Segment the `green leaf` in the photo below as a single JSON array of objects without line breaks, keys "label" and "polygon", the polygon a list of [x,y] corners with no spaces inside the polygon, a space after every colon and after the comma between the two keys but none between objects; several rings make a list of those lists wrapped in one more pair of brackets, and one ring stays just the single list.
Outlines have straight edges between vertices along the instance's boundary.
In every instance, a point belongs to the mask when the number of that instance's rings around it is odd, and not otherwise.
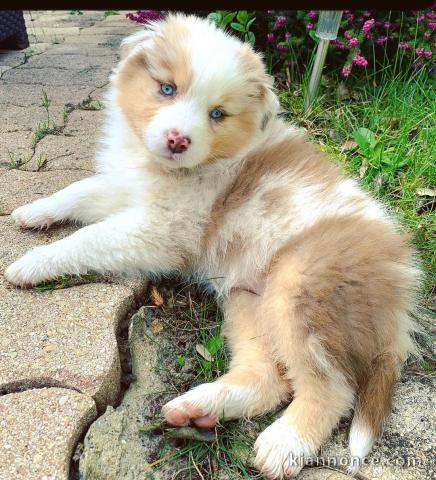
[{"label": "green leaf", "polygon": [[254,33],[250,31],[249,33],[248,31],[248,38],[251,45],[254,46],[255,42],[255,37]]},{"label": "green leaf", "polygon": [[238,11],[237,15],[237,19],[242,25],[246,25],[248,19],[248,15],[247,11],[243,11]]},{"label": "green leaf", "polygon": [[247,22],[247,26],[246,24],[247,30],[248,30],[256,19],[256,17],[253,18]]},{"label": "green leaf", "polygon": [[207,17],[207,18],[210,22],[215,23],[218,27],[221,20],[221,14],[220,14],[216,12],[211,12]]},{"label": "green leaf", "polygon": [[316,34],[314,30],[309,30],[309,35],[315,43],[319,43],[320,39],[316,36]]},{"label": "green leaf", "polygon": [[245,27],[236,22],[232,22],[231,25],[231,27],[235,30],[240,32],[245,33],[246,31]]},{"label": "green leaf", "polygon": [[374,149],[374,148],[377,143],[374,133],[368,129],[362,127],[353,132],[353,136],[356,142],[361,149],[366,150],[370,149],[370,150]]},{"label": "green leaf", "polygon": [[235,16],[235,12],[231,12],[225,16],[221,22],[221,26],[224,28],[225,27],[233,20]]},{"label": "green leaf", "polygon": [[224,344],[224,340],[222,336],[218,335],[217,336],[213,336],[208,339],[206,343],[206,347],[212,356],[216,355],[218,351],[222,349]]}]

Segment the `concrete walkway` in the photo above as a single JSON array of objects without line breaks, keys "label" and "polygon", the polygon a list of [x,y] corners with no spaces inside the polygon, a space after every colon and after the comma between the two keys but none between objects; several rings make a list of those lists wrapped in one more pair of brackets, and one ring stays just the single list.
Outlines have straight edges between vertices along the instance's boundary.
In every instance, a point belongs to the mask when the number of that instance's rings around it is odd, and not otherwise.
[{"label": "concrete walkway", "polygon": [[[43,292],[18,290],[9,285],[0,274],[0,432],[0,479],[68,479],[72,452],[78,440],[90,424],[105,408],[119,400],[121,370],[116,335],[120,322],[136,305],[144,290],[145,282],[106,283],[100,282]],[[47,232],[22,231],[14,225],[9,215],[18,206],[54,192],[92,173],[96,137],[102,122],[101,100],[111,69],[118,61],[118,47],[121,39],[139,27],[122,14],[105,18],[102,12],[85,12],[81,15],[57,12],[29,12],[25,14],[31,46],[24,51],[0,53],[0,272],[31,247],[52,241],[71,233],[74,227],[56,228]],[[44,94],[50,105],[42,106]]]}]

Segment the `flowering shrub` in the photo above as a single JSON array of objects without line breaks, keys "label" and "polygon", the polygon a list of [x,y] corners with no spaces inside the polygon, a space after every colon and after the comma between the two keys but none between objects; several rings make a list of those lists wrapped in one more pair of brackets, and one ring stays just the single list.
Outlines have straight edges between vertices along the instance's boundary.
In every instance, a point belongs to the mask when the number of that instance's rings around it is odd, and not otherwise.
[{"label": "flowering shrub", "polygon": [[143,24],[149,21],[159,20],[163,19],[163,16],[161,12],[156,10],[139,10],[135,13],[128,13],[127,12],[126,17],[135,22]]},{"label": "flowering shrub", "polygon": [[[349,77],[351,73],[356,75],[362,72],[371,64],[384,63],[388,59],[398,59],[404,67],[410,66],[416,69],[424,67],[432,74],[434,70],[434,46],[436,23],[436,14],[433,8],[423,11],[378,11],[372,10],[358,11],[344,10],[337,39],[331,42],[330,50],[335,52],[329,58],[328,64],[331,69],[339,72],[342,77]],[[319,12],[311,11],[263,11],[241,12],[219,11],[209,14],[210,19],[223,28],[230,28],[252,43],[256,42],[256,48],[266,50],[270,55],[271,69],[277,71],[284,67],[293,69],[306,65],[313,51],[317,38],[315,34]],[[151,20],[159,20],[163,18],[162,12],[155,10],[140,10],[135,13],[129,13],[125,16],[141,24]],[[245,22],[238,21],[242,13],[246,14]],[[233,22],[237,16],[238,22]]]},{"label": "flowering shrub", "polygon": [[[434,61],[434,36],[436,25],[436,12],[432,9],[422,12],[411,11],[397,12],[367,10],[363,11],[344,10],[337,39],[331,42],[331,48],[336,52],[330,59],[331,66],[339,68],[341,76],[347,77],[353,72],[358,73],[368,67],[370,62],[384,61],[388,58],[397,58],[404,65],[410,65],[415,69],[425,66],[431,74]],[[268,11],[268,29],[265,39],[278,66],[294,66],[295,62],[306,63],[309,54],[313,51],[318,12],[312,11],[282,12]]]}]

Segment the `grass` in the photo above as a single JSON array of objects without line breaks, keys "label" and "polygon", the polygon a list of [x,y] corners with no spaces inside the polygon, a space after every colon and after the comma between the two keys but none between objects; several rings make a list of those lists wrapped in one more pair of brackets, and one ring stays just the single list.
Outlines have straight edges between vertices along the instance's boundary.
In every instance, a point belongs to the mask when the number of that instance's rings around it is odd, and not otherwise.
[{"label": "grass", "polygon": [[89,283],[94,283],[101,279],[97,275],[91,274],[86,274],[79,277],[74,277],[67,275],[62,276],[56,279],[51,281],[43,282],[33,287],[33,290],[39,293],[42,293],[55,290],[71,288],[71,287]]},{"label": "grass", "polygon": [[60,132],[61,128],[54,123],[51,118],[50,113],[50,108],[51,102],[48,97],[46,92],[42,89],[42,101],[41,105],[44,109],[46,113],[46,120],[38,125],[36,129],[33,134],[32,145],[34,147],[46,136],[50,134],[57,134]]}]

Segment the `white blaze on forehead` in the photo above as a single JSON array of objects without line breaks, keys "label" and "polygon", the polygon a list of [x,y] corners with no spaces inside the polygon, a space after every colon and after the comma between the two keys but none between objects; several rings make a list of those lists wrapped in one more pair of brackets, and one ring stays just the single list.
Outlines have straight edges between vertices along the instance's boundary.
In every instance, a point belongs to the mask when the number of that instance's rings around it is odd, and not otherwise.
[{"label": "white blaze on forehead", "polygon": [[209,104],[219,101],[220,96],[231,92],[233,87],[241,83],[240,58],[241,50],[242,46],[240,41],[227,35],[213,25],[205,22],[194,21],[190,30],[190,36],[186,47],[189,51],[189,54],[193,76],[191,89],[190,91],[198,98],[202,98],[208,101]]}]

